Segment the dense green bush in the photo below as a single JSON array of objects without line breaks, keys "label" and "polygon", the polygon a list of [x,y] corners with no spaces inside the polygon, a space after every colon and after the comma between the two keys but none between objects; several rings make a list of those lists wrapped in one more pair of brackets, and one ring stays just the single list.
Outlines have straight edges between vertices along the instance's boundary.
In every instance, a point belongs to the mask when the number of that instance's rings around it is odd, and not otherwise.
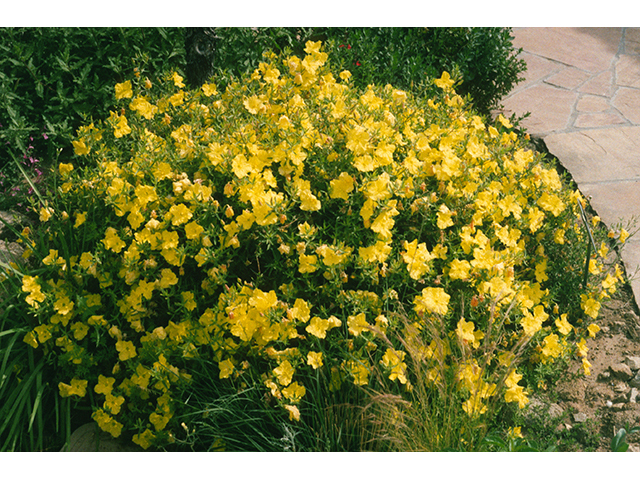
[{"label": "dense green bush", "polygon": [[56,148],[69,148],[69,138],[80,124],[90,119],[104,119],[104,115],[114,103],[110,85],[132,76],[136,67],[138,74],[151,76],[166,69],[174,69],[184,65],[184,48],[181,30],[160,28],[1,28],[0,33],[0,169],[14,158],[22,159],[30,144],[40,157],[53,158]]}]

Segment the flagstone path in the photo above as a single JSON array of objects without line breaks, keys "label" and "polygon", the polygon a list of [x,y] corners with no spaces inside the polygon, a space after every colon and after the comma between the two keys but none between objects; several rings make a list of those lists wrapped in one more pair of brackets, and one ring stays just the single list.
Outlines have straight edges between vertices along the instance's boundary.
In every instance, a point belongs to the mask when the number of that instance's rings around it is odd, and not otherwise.
[{"label": "flagstone path", "polygon": [[[523,49],[519,57],[526,61],[528,68],[523,81],[502,101],[505,115],[531,113],[522,124],[532,136],[542,139],[549,150],[571,174],[578,187],[605,224],[610,227],[620,224],[632,232],[626,225],[635,218],[640,219],[640,28],[555,28],[527,27],[513,29],[514,47]],[[621,254],[637,304],[640,303],[640,233],[629,239]]]}]

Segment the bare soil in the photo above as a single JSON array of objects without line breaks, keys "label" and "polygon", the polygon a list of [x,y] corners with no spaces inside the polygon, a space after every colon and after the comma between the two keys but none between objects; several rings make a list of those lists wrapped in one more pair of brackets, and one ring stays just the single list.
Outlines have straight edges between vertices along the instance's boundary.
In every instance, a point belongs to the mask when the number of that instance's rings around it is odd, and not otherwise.
[{"label": "bare soil", "polygon": [[[625,285],[615,294],[615,298],[602,305],[597,322],[601,329],[595,339],[589,338],[586,344],[589,348],[588,359],[591,364],[591,375],[587,376],[583,375],[581,362],[578,358],[572,361],[569,368],[556,385],[550,387],[547,393],[533,395],[531,404],[539,406],[543,405],[548,415],[561,418],[556,428],[558,432],[575,428],[580,424],[588,425],[593,437],[591,447],[586,449],[605,452],[610,450],[611,439],[620,428],[640,425],[640,404],[630,400],[632,393],[632,378],[619,369],[618,365],[628,363],[627,357],[640,357],[640,318],[635,300],[629,286]],[[628,435],[629,451],[640,452],[640,434]],[[632,370],[634,377],[637,372]],[[640,402],[640,395],[636,401]]]}]

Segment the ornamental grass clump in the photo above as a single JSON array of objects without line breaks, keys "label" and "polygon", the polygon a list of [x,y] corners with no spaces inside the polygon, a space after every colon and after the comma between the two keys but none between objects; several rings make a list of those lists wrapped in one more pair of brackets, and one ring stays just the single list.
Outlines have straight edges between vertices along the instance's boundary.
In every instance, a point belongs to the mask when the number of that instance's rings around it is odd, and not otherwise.
[{"label": "ornamental grass clump", "polygon": [[[528,398],[516,357],[531,366],[577,352],[588,370],[585,342],[602,301],[621,278],[620,270],[592,277],[589,285],[572,293],[578,302],[568,306],[556,301],[564,285],[549,282],[555,259],[548,255],[558,245],[581,250],[587,239],[578,223],[580,194],[566,189],[557,173],[520,142],[506,118],[489,125],[467,107],[446,71],[435,83],[441,91],[435,98],[417,98],[390,85],[356,89],[349,86],[350,73],[330,74],[320,43],[307,42],[305,58],[265,55],[265,61],[250,75],[219,90],[214,78],[197,90],[188,91],[177,72],[157,84],[139,77],[114,86],[119,106],[104,123],[81,126],[73,143],[76,157],[59,165],[56,192],[40,205],[39,237],[22,235],[33,266],[22,278],[21,289],[33,323],[24,341],[53,360],[60,395],[90,404],[98,426],[115,437],[131,438],[141,448],[164,447],[183,438],[182,417],[194,392],[202,392],[203,377],[221,391],[259,390],[264,411],[297,429],[318,414],[312,400],[368,387],[378,371],[400,392],[410,393],[418,376],[437,387],[443,375],[457,378],[461,409],[469,416],[483,415],[490,401],[526,406]],[[410,358],[433,359],[433,370],[412,369]],[[601,257],[593,258],[594,272],[605,268]]]}]

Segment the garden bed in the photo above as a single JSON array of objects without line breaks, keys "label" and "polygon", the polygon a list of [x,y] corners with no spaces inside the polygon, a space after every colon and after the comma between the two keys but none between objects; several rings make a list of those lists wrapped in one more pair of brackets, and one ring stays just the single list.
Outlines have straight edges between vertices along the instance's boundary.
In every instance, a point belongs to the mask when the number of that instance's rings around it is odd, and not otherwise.
[{"label": "garden bed", "polygon": [[[455,91],[456,79],[445,72],[434,82],[434,95],[424,98],[390,86],[355,88],[349,71],[330,72],[320,43],[307,42],[304,59],[269,54],[250,77],[189,91],[176,71],[155,82],[142,77],[115,84],[116,109],[105,122],[81,126],[73,143],[75,156],[56,165],[51,194],[34,203],[40,226],[15,232],[31,257],[29,271],[6,265],[6,284],[15,288],[4,321],[18,355],[6,370],[20,395],[5,406],[18,429],[20,412],[41,428],[48,421],[37,408],[43,398],[56,404],[56,432],[68,434],[88,416],[106,433],[145,449],[246,450],[483,450],[495,435],[517,439],[532,420],[524,413],[577,357],[581,371],[589,374],[587,338],[598,338],[597,316],[624,276],[613,255],[628,232],[599,230],[583,281],[584,247],[592,238],[579,222],[584,200],[501,116],[494,123],[482,119]],[[28,438],[33,449],[46,448],[41,439]]]}]

